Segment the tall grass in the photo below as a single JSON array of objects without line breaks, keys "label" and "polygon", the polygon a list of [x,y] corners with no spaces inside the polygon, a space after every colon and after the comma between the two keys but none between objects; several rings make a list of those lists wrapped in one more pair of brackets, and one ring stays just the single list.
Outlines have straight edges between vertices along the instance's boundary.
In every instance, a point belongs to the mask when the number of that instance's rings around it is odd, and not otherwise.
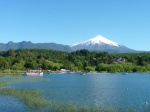
[{"label": "tall grass", "polygon": [[15,83],[19,83],[32,82],[44,82],[51,81],[47,78],[38,77],[32,76],[34,77],[30,76],[32,77],[22,76],[14,76],[10,75],[11,79],[12,78],[10,82],[13,84]]},{"label": "tall grass", "polygon": [[51,105],[49,107],[49,111],[54,112],[117,112],[117,110],[110,108],[104,108],[93,106],[79,105],[78,105],[74,103],[64,103],[56,102],[52,102],[48,105]]},{"label": "tall grass", "polygon": [[3,95],[15,96],[16,97],[23,101],[28,107],[33,108],[40,108],[46,106],[48,104],[47,100],[46,100],[41,97],[40,98],[41,93],[40,91],[34,90],[19,89],[9,88],[3,88],[1,89],[0,90],[0,94]]},{"label": "tall grass", "polygon": [[14,70],[6,69],[4,70],[0,70],[0,74],[6,74],[4,75],[11,74],[17,74],[25,72],[26,71],[18,70]]},{"label": "tall grass", "polygon": [[21,89],[13,88],[10,86],[9,85],[11,84],[23,82],[34,82],[43,81],[47,81],[46,79],[42,78],[38,78],[32,77],[34,78],[29,78],[18,76],[10,76],[10,80],[0,80],[0,94],[3,95],[15,96],[16,97],[23,101],[28,107],[33,108],[41,108],[47,105],[48,103],[49,102],[41,97],[42,96],[42,92],[38,90],[25,89]]},{"label": "tall grass", "polygon": [[4,73],[0,73],[0,78],[7,76],[4,74]]},{"label": "tall grass", "polygon": [[9,85],[9,82],[5,80],[1,80],[0,83],[0,89],[5,88],[8,83]]},{"label": "tall grass", "polygon": [[93,106],[83,105],[79,105],[75,103],[65,103],[55,102],[51,102],[49,105],[49,107],[48,112],[141,112],[137,109],[133,108],[128,109],[127,107],[126,109],[120,108],[115,108],[99,107]]}]

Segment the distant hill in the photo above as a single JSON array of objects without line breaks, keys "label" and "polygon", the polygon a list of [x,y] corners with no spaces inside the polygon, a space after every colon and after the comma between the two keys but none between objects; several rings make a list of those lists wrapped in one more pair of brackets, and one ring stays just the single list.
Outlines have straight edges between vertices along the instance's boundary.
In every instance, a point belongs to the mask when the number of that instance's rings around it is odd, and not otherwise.
[{"label": "distant hill", "polygon": [[71,52],[72,51],[70,47],[67,45],[58,44],[54,43],[33,43],[30,41],[26,42],[28,41],[24,41],[16,43],[15,43],[11,41],[5,44],[4,43],[0,43],[0,51],[5,51],[11,49],[32,49],[36,48],[41,49],[46,49],[55,50],[62,51]]},{"label": "distant hill", "polygon": [[93,38],[83,42],[75,44],[71,46],[70,46],[72,50],[76,51],[77,50],[86,49],[92,51],[105,51],[111,53],[131,53],[138,52],[134,50],[126,47],[122,45],[107,39],[102,36],[98,35],[97,36]]}]

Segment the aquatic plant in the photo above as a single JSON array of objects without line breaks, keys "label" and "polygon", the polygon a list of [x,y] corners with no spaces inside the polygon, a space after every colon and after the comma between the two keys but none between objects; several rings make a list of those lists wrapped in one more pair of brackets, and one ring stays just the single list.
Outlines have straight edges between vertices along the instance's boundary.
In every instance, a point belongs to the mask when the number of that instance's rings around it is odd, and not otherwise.
[{"label": "aquatic plant", "polygon": [[37,77],[32,76],[34,77],[30,77],[18,76],[11,76],[10,74],[10,77],[12,77],[11,82],[14,83],[19,83],[32,82],[44,82],[51,81],[47,78]]},{"label": "aquatic plant", "polygon": [[42,98],[40,97],[41,93],[40,91],[34,90],[21,89],[9,88],[3,88],[1,89],[0,90],[0,94],[5,95],[14,96],[18,98],[23,101],[24,101],[24,102],[28,107],[35,108],[40,108],[47,105],[48,102]]},{"label": "aquatic plant", "polygon": [[4,73],[0,73],[0,78],[7,76],[4,74]]},{"label": "aquatic plant", "polygon": [[40,108],[46,106],[48,103],[49,102],[41,97],[42,93],[42,91],[29,89],[20,89],[14,88],[8,85],[21,82],[31,82],[44,81],[42,80],[46,81],[48,81],[43,78],[44,79],[36,78],[29,78],[29,79],[17,76],[15,77],[16,76],[11,77],[13,76],[9,76],[10,80],[1,80],[0,83],[0,94],[3,95],[15,96],[16,97],[23,101],[28,107],[33,108]]},{"label": "aquatic plant", "polygon": [[50,111],[55,112],[117,112],[117,110],[112,108],[103,108],[94,106],[80,105],[79,105],[75,103],[65,103],[55,102],[51,102],[49,105],[49,111],[52,112]]},{"label": "aquatic plant", "polygon": [[1,80],[0,83],[0,88],[5,88],[6,85],[10,83],[9,82],[5,80]]}]

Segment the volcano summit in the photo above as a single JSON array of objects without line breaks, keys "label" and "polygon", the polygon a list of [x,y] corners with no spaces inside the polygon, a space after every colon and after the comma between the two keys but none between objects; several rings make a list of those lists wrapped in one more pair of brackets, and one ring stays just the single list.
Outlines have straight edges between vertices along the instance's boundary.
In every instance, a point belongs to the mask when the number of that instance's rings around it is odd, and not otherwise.
[{"label": "volcano summit", "polygon": [[83,42],[75,44],[70,46],[72,50],[77,51],[75,50],[86,49],[92,51],[104,51],[112,53],[124,53],[135,52],[135,51],[122,45],[117,43],[105,38],[106,37],[100,36],[102,35],[97,35],[97,36],[93,38]]}]

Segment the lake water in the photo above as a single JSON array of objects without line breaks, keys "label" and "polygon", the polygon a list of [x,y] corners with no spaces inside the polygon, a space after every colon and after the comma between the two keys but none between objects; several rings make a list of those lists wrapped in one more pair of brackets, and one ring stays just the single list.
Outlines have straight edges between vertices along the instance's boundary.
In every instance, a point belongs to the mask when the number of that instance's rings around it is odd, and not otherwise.
[{"label": "lake water", "polygon": [[[49,101],[53,101],[65,103],[70,103],[70,102],[74,103],[78,105],[82,105],[111,108],[117,108],[123,111],[132,109],[137,109],[135,110],[146,112],[150,111],[150,74],[146,73],[129,73],[128,75],[124,75],[121,73],[116,73],[111,74],[89,74],[85,75],[69,74],[44,74],[43,78],[49,79],[51,81],[41,81],[37,82],[21,83],[11,85],[15,88],[35,89],[42,90],[43,92],[43,97]],[[0,111],[2,111],[9,112],[10,110],[15,111],[19,111],[17,110],[24,111],[34,111],[30,109],[29,109],[25,106],[23,102],[12,96],[6,96],[0,95]],[[145,106],[145,102],[149,102],[149,105]]]}]

